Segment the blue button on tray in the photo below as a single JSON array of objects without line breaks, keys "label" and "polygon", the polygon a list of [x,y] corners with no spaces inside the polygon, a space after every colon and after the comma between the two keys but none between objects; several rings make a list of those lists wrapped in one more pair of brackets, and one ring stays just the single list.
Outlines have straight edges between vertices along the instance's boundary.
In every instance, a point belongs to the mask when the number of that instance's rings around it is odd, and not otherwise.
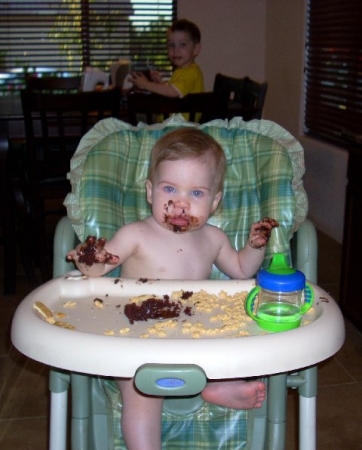
[{"label": "blue button on tray", "polygon": [[178,388],[184,385],[185,383],[185,381],[181,379],[177,378],[162,378],[157,380],[156,379],[156,384],[159,386],[166,388],[172,389],[173,388]]}]

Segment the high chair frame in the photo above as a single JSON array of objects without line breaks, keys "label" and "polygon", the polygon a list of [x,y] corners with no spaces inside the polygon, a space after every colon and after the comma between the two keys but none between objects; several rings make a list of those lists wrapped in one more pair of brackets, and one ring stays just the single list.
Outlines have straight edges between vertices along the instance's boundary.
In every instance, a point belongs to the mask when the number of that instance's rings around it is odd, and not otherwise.
[{"label": "high chair frame", "polygon": [[[254,167],[263,174],[265,167],[269,176],[262,177],[268,188],[258,187],[258,209],[253,203],[249,211],[243,211],[251,222],[258,220],[261,214],[276,218],[282,223],[268,244],[267,258],[278,251],[290,255],[290,264],[303,271],[310,282],[315,283],[317,278],[317,245],[315,227],[306,217],[306,197],[302,185],[303,166],[302,149],[292,136],[275,124],[265,121],[251,121],[246,125],[240,118],[229,122],[215,121],[201,126],[185,122],[181,117],[176,117],[161,125],[131,127],[113,119],[100,122],[84,137],[72,161],[70,178],[74,188],[65,201],[69,218],[64,218],[58,223],[54,244],[54,277],[60,277],[72,268],[65,260],[66,253],[90,233],[99,233],[108,239],[120,225],[112,219],[119,219],[118,205],[124,202],[123,221],[136,220],[130,218],[135,208],[145,206],[138,197],[144,197],[144,182],[147,172],[144,161],[148,160],[150,147],[154,141],[166,131],[182,126],[198,126],[221,140],[232,172],[226,183],[225,209],[237,201],[247,209],[248,195],[243,190],[249,183],[242,177],[243,182],[233,179],[239,167],[252,177]],[[316,450],[316,417],[317,363],[335,353],[342,346],[344,335],[343,321],[334,300],[316,286],[317,295],[327,296],[328,304],[322,306],[322,310],[328,313],[328,320],[322,328],[319,323],[286,333],[303,333],[303,345],[296,350],[303,350],[303,358],[293,366],[279,365],[277,370],[255,372],[247,376],[268,376],[268,389],[267,400],[260,410],[251,411],[249,417],[254,430],[249,433],[252,450],[282,450],[285,446],[286,412],[286,392],[288,387],[298,388],[300,400],[300,449],[305,450]],[[107,415],[109,405],[106,401],[100,384],[105,378],[88,376],[84,364],[81,370],[65,365],[55,356],[40,356],[35,343],[25,342],[19,330],[28,314],[27,306],[32,300],[31,296],[19,309],[13,321],[12,339],[15,346],[29,356],[65,370],[51,369],[49,386],[51,393],[50,450],[62,450],[66,449],[67,393],[70,386],[72,390],[72,449],[77,450],[104,450],[106,443],[109,449],[113,444],[108,437],[110,430]],[[92,168],[99,169],[98,155],[94,152],[95,160],[88,157],[96,147],[102,156],[104,151],[108,169],[100,172],[102,183],[113,182],[112,170],[121,178],[126,177],[114,163],[111,154],[118,158],[117,148],[121,141],[123,152],[132,141],[137,146],[138,174],[132,172],[131,195],[122,199],[111,196],[111,200],[104,198],[105,186],[100,189],[99,217],[94,216],[92,209],[98,193],[92,175]],[[240,221],[245,224],[245,218],[240,211],[235,217],[234,211],[236,207],[232,207],[232,213],[228,221],[228,228],[240,230]],[[312,352],[303,349],[309,339],[316,339],[313,330],[317,330],[323,341],[318,347],[315,342]],[[268,342],[273,339],[283,340],[283,332],[273,336],[261,336],[260,343]],[[171,410],[178,408],[170,399],[165,407]],[[97,372],[106,375],[115,375],[111,372],[103,371],[97,365]],[[274,181],[283,177],[283,170],[286,176],[282,186]],[[235,245],[239,247],[247,235],[247,230]],[[61,284],[63,278],[56,278],[52,283]],[[197,406],[198,398],[194,398],[192,408]],[[213,217],[215,225],[220,226],[217,217]],[[112,211],[111,202],[115,202],[116,210]],[[272,162],[276,159],[278,166],[273,168]],[[113,229],[106,227],[110,220]],[[130,156],[135,154],[130,146]],[[46,284],[40,290],[49,289]],[[71,340],[71,334],[63,335]],[[292,215],[288,214],[289,209],[294,211]],[[255,152],[256,162],[252,159]],[[238,222],[232,226],[233,220]]]},{"label": "high chair frame", "polygon": [[[50,372],[49,388],[51,392],[50,450],[66,450],[67,409],[68,389],[72,390],[72,432],[71,437],[73,450],[101,450],[105,448],[112,448],[112,444],[108,442],[107,406],[101,384],[102,378],[88,376],[84,374],[55,370]],[[298,389],[300,423],[299,446],[300,450],[316,450],[316,407],[317,385],[317,366],[314,365],[293,373],[282,373],[267,377],[268,392],[267,399],[262,408],[254,410],[254,426],[252,434],[250,450],[281,450],[285,448],[285,437],[287,421],[286,400],[287,388]],[[316,282],[317,240],[315,228],[311,221],[306,220],[301,226],[292,240],[293,254],[293,267],[303,271],[310,282]],[[54,277],[58,277],[69,271],[69,264],[64,260],[69,248],[74,248],[79,242],[68,218],[64,217],[58,224],[54,244],[54,252],[55,256],[53,273]],[[174,409],[174,405],[171,400],[169,408]],[[194,399],[196,406],[198,400]],[[106,442],[109,447],[105,447]]]}]

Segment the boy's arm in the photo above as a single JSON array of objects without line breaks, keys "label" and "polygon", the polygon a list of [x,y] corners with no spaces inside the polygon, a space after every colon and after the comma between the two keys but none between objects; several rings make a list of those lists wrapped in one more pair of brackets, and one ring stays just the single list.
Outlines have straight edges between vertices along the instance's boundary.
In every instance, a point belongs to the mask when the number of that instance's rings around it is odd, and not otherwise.
[{"label": "boy's arm", "polygon": [[153,93],[169,97],[179,97],[180,95],[178,91],[171,85],[165,83],[161,83],[150,81],[146,77],[143,73],[132,73],[130,80],[137,88],[142,90],[146,90]]}]

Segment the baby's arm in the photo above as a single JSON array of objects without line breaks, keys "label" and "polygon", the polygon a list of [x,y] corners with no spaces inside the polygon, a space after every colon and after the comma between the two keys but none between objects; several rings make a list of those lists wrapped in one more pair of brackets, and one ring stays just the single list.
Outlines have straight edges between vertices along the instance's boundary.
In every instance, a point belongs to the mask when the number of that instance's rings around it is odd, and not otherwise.
[{"label": "baby's arm", "polygon": [[265,250],[271,236],[272,229],[279,226],[279,223],[273,219],[267,217],[251,225],[250,231],[248,240],[246,244],[238,253],[239,264],[242,272],[248,274],[248,278],[254,276],[259,269],[265,257]]},{"label": "baby's arm", "polygon": [[77,246],[76,249],[70,251],[67,255],[67,260],[73,260],[80,271],[85,275],[92,277],[97,277],[106,274],[120,265],[136,251],[137,244],[133,230],[134,224],[129,224],[121,228],[109,242],[103,238],[98,239],[93,236],[89,236],[85,242]]},{"label": "baby's arm", "polygon": [[73,260],[80,271],[84,274],[91,277],[96,277],[101,276],[118,266],[120,258],[106,251],[105,246],[106,242],[107,242],[105,238],[100,238],[98,239],[94,236],[88,236],[85,242],[78,245],[75,249],[70,251],[67,255],[67,260]]},{"label": "baby's arm", "polygon": [[252,224],[250,231],[248,240],[245,246],[238,251],[232,248],[227,237],[221,247],[219,255],[215,263],[222,272],[234,279],[247,279],[253,277],[259,269],[265,257],[265,249],[271,235],[272,229],[280,225],[273,219],[265,218],[256,223]]}]

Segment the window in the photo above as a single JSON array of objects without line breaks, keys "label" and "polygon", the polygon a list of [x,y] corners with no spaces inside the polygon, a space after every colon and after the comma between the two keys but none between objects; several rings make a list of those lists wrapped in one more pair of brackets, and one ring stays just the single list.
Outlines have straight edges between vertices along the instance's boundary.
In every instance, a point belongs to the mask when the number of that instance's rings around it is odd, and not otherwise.
[{"label": "window", "polygon": [[79,75],[88,65],[108,72],[111,63],[120,59],[131,60],[134,70],[143,70],[152,64],[165,74],[170,73],[171,69],[166,50],[166,31],[168,27],[177,16],[177,0],[27,0],[0,0],[0,96],[16,91],[24,87],[24,77],[27,73],[36,72],[40,76],[47,74],[63,76]]},{"label": "window", "polygon": [[306,50],[307,54],[306,67],[305,132],[344,147],[357,144],[362,145],[362,2],[358,0],[309,0],[308,9]]}]

